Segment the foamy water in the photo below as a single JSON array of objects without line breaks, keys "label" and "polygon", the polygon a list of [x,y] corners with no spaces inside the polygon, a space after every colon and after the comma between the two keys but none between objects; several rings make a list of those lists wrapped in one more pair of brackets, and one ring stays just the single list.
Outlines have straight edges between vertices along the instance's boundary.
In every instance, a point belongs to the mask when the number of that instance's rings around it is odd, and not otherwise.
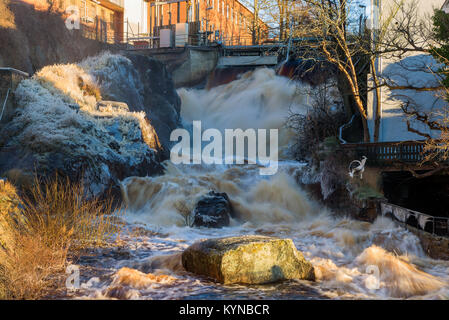
[{"label": "foamy water", "polygon": [[[119,236],[124,246],[118,251],[99,250],[94,261],[80,259],[87,269],[94,264],[102,265],[97,279],[94,271],[89,271],[83,276],[85,281],[91,280],[76,296],[87,298],[152,299],[228,298],[232,299],[253,298],[327,298],[352,299],[393,298],[434,299],[449,298],[449,262],[433,260],[425,256],[417,237],[388,219],[380,217],[373,224],[335,216],[312,201],[295,181],[305,165],[294,161],[282,160],[275,176],[261,176],[256,165],[230,165],[226,166],[186,165],[175,166],[169,161],[165,162],[166,173],[158,177],[129,177],[122,182],[122,191],[127,208],[126,219],[128,224],[125,231]],[[199,239],[249,234],[259,234],[293,239],[296,246],[315,267],[316,282],[296,281],[254,286],[231,285],[225,286],[184,271],[180,261],[182,251]],[[291,107],[300,112],[306,111],[305,99],[295,94],[295,84],[277,76],[270,70],[265,69],[248,74],[230,84],[207,91],[180,90],[184,121],[202,120],[206,127],[225,128],[281,128]],[[189,217],[198,199],[211,190],[227,193],[238,218],[232,220],[230,226],[220,229],[188,228]],[[373,265],[379,270],[379,278],[374,278],[372,272]]]}]

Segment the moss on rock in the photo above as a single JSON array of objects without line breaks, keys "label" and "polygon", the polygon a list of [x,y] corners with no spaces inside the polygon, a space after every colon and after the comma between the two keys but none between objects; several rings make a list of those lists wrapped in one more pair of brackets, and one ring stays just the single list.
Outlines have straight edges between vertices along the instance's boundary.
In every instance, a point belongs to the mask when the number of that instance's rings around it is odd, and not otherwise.
[{"label": "moss on rock", "polygon": [[260,236],[243,236],[226,238],[210,239],[195,243],[184,251],[182,255],[182,261],[184,268],[188,271],[213,278],[224,284],[238,283],[247,284],[260,284],[274,282],[289,279],[296,279],[315,280],[313,267],[296,248],[292,240]]}]

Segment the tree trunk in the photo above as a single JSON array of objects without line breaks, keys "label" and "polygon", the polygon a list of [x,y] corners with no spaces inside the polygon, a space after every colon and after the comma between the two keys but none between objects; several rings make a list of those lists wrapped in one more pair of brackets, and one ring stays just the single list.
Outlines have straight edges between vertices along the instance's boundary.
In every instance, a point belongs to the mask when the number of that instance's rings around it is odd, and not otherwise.
[{"label": "tree trunk", "polygon": [[380,90],[380,84],[377,76],[377,72],[375,64],[375,57],[371,57],[370,60],[371,67],[375,89],[375,96],[376,98],[375,109],[374,134],[374,142],[378,142],[379,141],[379,137],[381,118],[381,108],[380,97],[381,99]]},{"label": "tree trunk", "polygon": [[258,36],[257,37],[258,28],[258,19],[259,19],[258,15],[259,7],[258,9],[259,3],[258,5],[258,0],[254,0],[253,4],[254,4],[253,24],[252,37],[252,44],[254,45],[258,44],[256,43]]},{"label": "tree trunk", "polygon": [[[367,143],[371,142],[370,136],[368,123],[366,113],[360,112],[363,129],[364,137],[364,142]],[[364,110],[363,102],[362,101],[359,96],[355,96],[355,101],[357,106],[359,110]]]}]

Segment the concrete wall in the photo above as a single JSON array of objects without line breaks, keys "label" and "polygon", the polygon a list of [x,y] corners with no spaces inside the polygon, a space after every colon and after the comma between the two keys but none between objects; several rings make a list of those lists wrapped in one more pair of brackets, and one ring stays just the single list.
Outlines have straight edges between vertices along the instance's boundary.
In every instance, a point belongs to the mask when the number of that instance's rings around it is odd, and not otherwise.
[{"label": "concrete wall", "polygon": [[167,70],[171,72],[173,81],[176,88],[185,87],[191,87],[204,82],[217,66],[220,53],[218,47],[210,47],[202,49],[193,47],[185,47],[181,48],[167,48],[151,50],[151,52],[147,50],[137,50],[134,52],[144,55],[149,55],[153,58],[165,64]]},{"label": "concrete wall", "polygon": [[[436,96],[436,92],[413,90],[390,90],[385,87],[381,89],[381,112],[382,116],[379,141],[383,142],[409,140],[424,140],[422,136],[412,133],[408,131],[406,122],[407,118],[402,111],[401,105],[408,102],[421,110],[435,110],[441,107],[446,103]],[[420,88],[427,87],[433,87],[439,85],[435,75],[429,72],[429,68],[434,70],[437,69],[437,63],[431,56],[413,53],[404,57],[400,60],[383,57],[379,58],[377,62],[378,74],[393,80],[395,85]],[[419,17],[428,21],[432,16],[434,8],[441,8],[445,0],[419,0]],[[374,130],[374,119],[375,97],[373,91],[368,98],[368,113],[371,136],[373,138]],[[396,0],[380,0],[380,17],[386,18]],[[416,122],[412,122],[412,127],[425,132],[430,132],[424,125],[415,121]],[[375,4],[378,0],[371,0],[372,8],[375,8]],[[405,0],[406,5],[413,0]]]}]

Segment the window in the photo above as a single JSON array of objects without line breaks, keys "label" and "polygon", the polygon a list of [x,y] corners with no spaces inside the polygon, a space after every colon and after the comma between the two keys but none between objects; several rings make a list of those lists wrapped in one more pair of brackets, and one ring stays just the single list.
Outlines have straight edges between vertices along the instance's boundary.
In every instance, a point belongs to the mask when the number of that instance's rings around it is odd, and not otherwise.
[{"label": "window", "polygon": [[180,2],[178,2],[177,5],[177,23],[180,23]]},{"label": "window", "polygon": [[81,3],[81,11],[80,9],[81,13],[80,14],[82,19],[85,20],[87,17],[87,9],[86,0],[82,0]]}]

